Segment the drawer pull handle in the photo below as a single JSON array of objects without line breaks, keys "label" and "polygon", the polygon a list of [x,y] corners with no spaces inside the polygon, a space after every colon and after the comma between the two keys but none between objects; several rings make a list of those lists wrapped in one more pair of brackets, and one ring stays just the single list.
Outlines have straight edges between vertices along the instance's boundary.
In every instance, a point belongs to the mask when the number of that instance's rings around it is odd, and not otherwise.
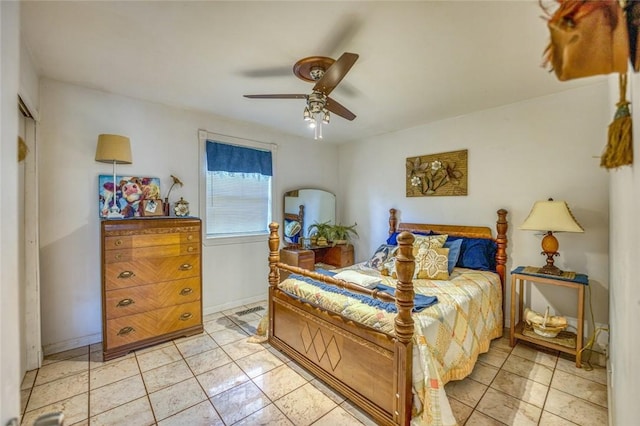
[{"label": "drawer pull handle", "polygon": [[188,235],[187,239],[188,241],[192,241],[194,237],[192,236],[194,235]]},{"label": "drawer pull handle", "polygon": [[122,259],[122,254],[118,253],[120,254],[117,254],[115,255],[115,259],[118,260]]},{"label": "drawer pull handle", "polygon": [[193,289],[191,288],[184,288],[180,291],[180,295],[184,296],[191,295],[189,294],[193,293]]},{"label": "drawer pull handle", "polygon": [[191,313],[185,313],[181,315],[180,318],[181,321],[186,321],[193,317],[193,314]]},{"label": "drawer pull handle", "polygon": [[134,272],[130,271],[122,271],[118,276],[119,279],[127,279],[135,276]]},{"label": "drawer pull handle", "polygon": [[196,249],[193,247],[188,247],[187,251],[190,252],[192,252]]},{"label": "drawer pull handle", "polygon": [[123,243],[124,242],[120,239],[119,239],[115,241],[115,245],[117,246],[121,246]]},{"label": "drawer pull handle", "polygon": [[132,327],[128,326],[119,330],[119,331],[117,334],[117,335],[122,336],[127,335],[133,332],[135,332],[135,329]]},{"label": "drawer pull handle", "polygon": [[125,307],[131,305],[135,303],[133,299],[127,298],[128,299],[124,299],[118,302],[117,307]]},{"label": "drawer pull handle", "polygon": [[180,265],[179,270],[186,271],[190,270],[194,267],[190,264],[185,263],[185,264]]}]

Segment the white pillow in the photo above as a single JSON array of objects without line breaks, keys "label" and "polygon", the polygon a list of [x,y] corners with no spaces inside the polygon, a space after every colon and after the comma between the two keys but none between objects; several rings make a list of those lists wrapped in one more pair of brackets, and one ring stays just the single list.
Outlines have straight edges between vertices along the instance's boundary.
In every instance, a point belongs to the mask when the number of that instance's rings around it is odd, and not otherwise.
[{"label": "white pillow", "polygon": [[368,288],[374,284],[378,283],[381,281],[379,277],[371,276],[360,273],[356,271],[350,270],[345,270],[335,275],[334,278],[339,279],[359,285]]}]

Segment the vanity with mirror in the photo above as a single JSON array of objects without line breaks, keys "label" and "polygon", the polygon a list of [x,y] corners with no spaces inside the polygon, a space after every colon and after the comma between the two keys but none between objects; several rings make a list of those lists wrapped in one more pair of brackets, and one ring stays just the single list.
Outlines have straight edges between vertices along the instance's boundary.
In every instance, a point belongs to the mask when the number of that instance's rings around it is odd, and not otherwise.
[{"label": "vanity with mirror", "polygon": [[333,193],[319,189],[303,188],[284,193],[283,237],[286,246],[280,252],[282,262],[307,269],[313,270],[316,264],[333,267],[345,267],[354,264],[354,251],[352,244],[328,245],[323,246],[311,244],[309,232],[309,227],[314,224],[321,224],[325,223],[336,224],[336,198]]}]

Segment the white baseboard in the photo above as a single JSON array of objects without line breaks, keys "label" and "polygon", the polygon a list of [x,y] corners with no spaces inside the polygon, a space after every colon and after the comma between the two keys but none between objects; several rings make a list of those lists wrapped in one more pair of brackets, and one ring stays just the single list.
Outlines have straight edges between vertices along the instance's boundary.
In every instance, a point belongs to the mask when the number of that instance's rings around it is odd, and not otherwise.
[{"label": "white baseboard", "polygon": [[87,346],[93,344],[102,342],[102,333],[97,333],[90,335],[81,337],[68,340],[61,342],[54,343],[43,346],[44,356],[61,352],[68,350],[75,349],[83,346]]},{"label": "white baseboard", "polygon": [[222,304],[204,307],[203,308],[203,315],[207,315],[239,307],[239,306],[246,305],[262,301],[267,300],[268,296],[266,292],[260,295],[242,299]]}]

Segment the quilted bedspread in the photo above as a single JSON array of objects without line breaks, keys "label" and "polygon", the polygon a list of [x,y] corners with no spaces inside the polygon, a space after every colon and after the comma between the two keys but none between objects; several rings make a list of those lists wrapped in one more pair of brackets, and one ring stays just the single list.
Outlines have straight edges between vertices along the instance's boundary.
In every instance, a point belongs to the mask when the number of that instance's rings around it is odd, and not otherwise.
[{"label": "quilted bedspread", "polygon": [[[413,315],[415,326],[413,358],[413,386],[414,398],[412,418],[412,425],[456,425],[443,385],[452,380],[459,380],[471,373],[479,354],[488,351],[491,339],[502,336],[502,291],[498,274],[462,268],[455,268],[448,281],[414,280],[415,293],[438,297],[438,303]],[[393,334],[395,314],[381,310],[346,295],[323,291],[314,285],[291,277],[280,283],[280,288],[288,293],[328,310],[386,333]],[[361,273],[372,275],[379,272],[364,267],[360,264],[355,266]],[[394,287],[396,283],[392,278],[381,276],[381,283]]]}]

